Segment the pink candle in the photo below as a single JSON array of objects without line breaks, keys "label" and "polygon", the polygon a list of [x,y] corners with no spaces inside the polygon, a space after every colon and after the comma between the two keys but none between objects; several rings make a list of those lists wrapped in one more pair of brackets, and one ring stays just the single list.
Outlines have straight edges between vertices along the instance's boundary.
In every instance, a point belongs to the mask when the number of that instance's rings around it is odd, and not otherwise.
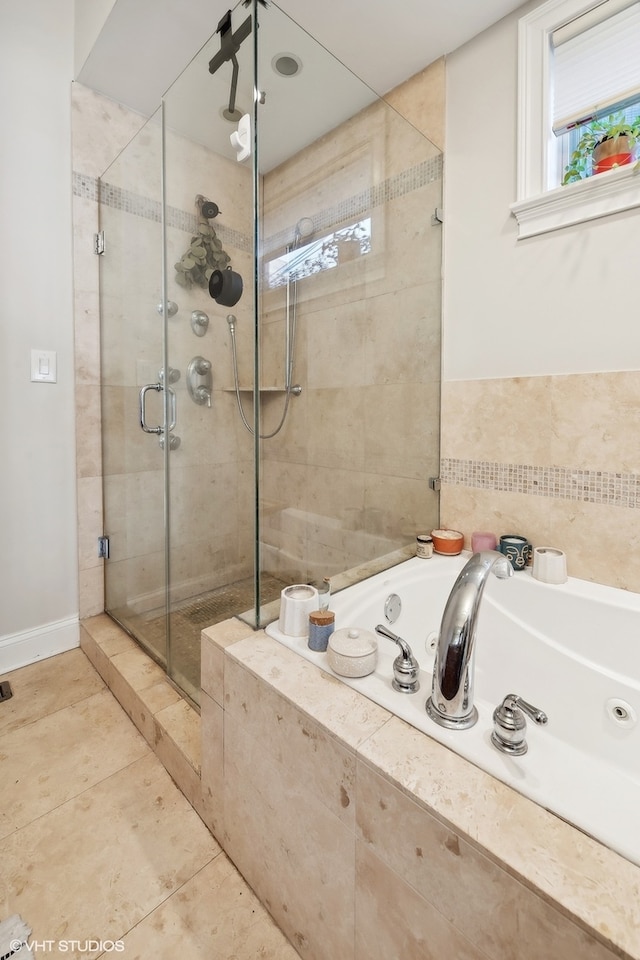
[{"label": "pink candle", "polygon": [[497,538],[493,533],[487,532],[473,532],[471,539],[471,546],[474,553],[486,550],[495,550],[497,545]]}]

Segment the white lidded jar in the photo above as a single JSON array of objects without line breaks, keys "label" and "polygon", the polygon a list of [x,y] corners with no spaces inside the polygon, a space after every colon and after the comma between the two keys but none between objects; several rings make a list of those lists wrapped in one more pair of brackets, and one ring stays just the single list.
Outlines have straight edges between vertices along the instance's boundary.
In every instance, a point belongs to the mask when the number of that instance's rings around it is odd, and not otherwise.
[{"label": "white lidded jar", "polygon": [[327,661],[332,670],[338,675],[351,678],[363,677],[373,672],[376,668],[378,656],[378,644],[376,636],[373,632],[358,627],[342,628],[334,632],[329,639],[327,651]]},{"label": "white lidded jar", "polygon": [[416,556],[422,558],[431,558],[433,554],[433,541],[432,537],[426,534],[418,534],[416,538]]}]

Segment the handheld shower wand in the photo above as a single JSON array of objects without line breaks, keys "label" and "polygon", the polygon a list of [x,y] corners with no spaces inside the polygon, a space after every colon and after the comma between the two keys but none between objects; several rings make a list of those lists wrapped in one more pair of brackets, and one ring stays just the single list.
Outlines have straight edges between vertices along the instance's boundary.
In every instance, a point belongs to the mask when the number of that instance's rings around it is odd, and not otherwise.
[{"label": "handheld shower wand", "polygon": [[[234,375],[234,386],[237,406],[244,426],[253,436],[254,430],[248,421],[245,415],[241,400],[238,373],[236,334],[236,326],[237,320],[234,314],[228,314],[227,320],[231,337],[233,369]],[[291,394],[298,395],[301,391],[301,387],[294,387],[285,391],[285,403],[282,416],[275,430],[267,434],[259,434],[260,439],[270,439],[276,435],[282,427],[286,418],[290,398]]]},{"label": "handheld shower wand", "polygon": [[[292,382],[295,356],[295,342],[297,319],[297,278],[291,276],[294,268],[293,264],[287,273],[286,288],[284,391],[285,397],[282,415],[276,429],[267,434],[260,434],[260,439],[270,439],[279,433],[286,419],[291,396],[300,396],[303,387]],[[245,428],[253,434],[254,430],[247,420],[242,405],[239,386],[236,337],[236,316],[229,313],[227,320],[231,337],[235,392],[238,409]],[[313,219],[304,216],[295,225],[293,241],[285,247],[287,254],[291,254],[315,233]]]}]

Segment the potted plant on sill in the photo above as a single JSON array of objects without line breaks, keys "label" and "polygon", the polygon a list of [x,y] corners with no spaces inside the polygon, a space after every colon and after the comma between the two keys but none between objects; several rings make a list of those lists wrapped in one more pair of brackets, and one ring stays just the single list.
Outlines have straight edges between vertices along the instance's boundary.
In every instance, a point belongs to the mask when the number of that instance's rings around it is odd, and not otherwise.
[{"label": "potted plant on sill", "polygon": [[[640,115],[632,120],[625,120],[623,114],[615,114],[592,121],[587,125],[565,169],[562,185],[566,184],[631,163],[636,145],[640,137]],[[589,171],[589,161],[591,161],[591,175]]]}]

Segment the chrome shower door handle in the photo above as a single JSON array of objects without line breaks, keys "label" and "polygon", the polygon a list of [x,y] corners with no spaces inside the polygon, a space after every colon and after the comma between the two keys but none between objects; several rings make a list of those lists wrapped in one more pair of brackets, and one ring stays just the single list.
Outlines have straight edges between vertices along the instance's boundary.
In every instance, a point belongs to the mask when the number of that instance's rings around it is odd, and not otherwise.
[{"label": "chrome shower door handle", "polygon": [[[162,391],[163,387],[161,383],[156,383],[146,385],[141,388],[139,396],[139,412],[140,426],[144,432],[151,434],[159,435],[163,433],[163,426],[149,427],[146,422],[146,395],[151,390],[157,392]],[[174,398],[174,419],[175,417],[175,396]]]}]

